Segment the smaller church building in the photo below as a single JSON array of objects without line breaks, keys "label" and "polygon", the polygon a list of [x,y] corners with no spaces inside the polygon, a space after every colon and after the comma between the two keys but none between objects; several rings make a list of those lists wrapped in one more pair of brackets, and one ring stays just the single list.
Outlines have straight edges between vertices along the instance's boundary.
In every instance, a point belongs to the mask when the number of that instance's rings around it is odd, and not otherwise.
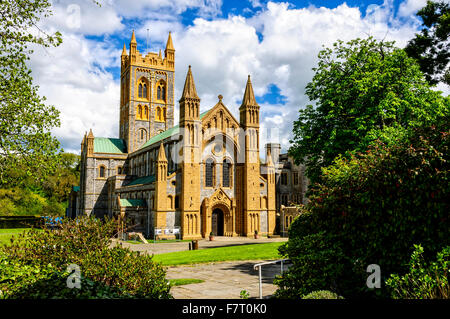
[{"label": "smaller church building", "polygon": [[[144,57],[137,49],[137,42],[133,31],[128,53],[124,45],[121,61],[119,138],[99,137],[91,130],[85,135],[81,144],[81,172],[79,188],[73,194],[69,210],[73,216],[82,215],[108,216],[125,220],[129,230],[140,232],[151,238],[161,230],[178,229],[182,239],[197,239],[207,237],[212,233],[219,236],[253,236],[256,231],[262,235],[273,235],[276,225],[276,168],[270,147],[266,148],[264,159],[260,159],[259,119],[260,107],[255,99],[250,76],[243,83],[243,97],[237,118],[229,111],[219,94],[217,103],[201,113],[192,68],[188,67],[183,91],[176,104],[174,94],[175,52],[170,32],[164,53],[147,53]],[[179,125],[174,125],[174,105],[179,108]]]}]

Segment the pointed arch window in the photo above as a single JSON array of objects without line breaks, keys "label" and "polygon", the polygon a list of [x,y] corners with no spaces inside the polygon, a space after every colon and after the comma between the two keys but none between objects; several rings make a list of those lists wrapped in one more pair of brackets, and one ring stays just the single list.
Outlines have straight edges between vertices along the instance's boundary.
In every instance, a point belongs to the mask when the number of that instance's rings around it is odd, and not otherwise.
[{"label": "pointed arch window", "polygon": [[144,119],[148,120],[149,118],[149,114],[148,107],[146,106],[144,106]]},{"label": "pointed arch window", "polygon": [[158,86],[157,91],[157,99],[160,100],[161,100],[161,88],[162,87]]},{"label": "pointed arch window", "polygon": [[231,163],[229,159],[225,159],[223,162],[222,175],[222,183],[223,187],[230,187],[231,184],[230,179],[231,175],[230,177],[231,167]]},{"label": "pointed arch window", "polygon": [[137,95],[139,99],[148,99],[148,83],[145,77],[141,77],[138,82],[137,91],[138,94]]},{"label": "pointed arch window", "polygon": [[210,158],[209,157],[206,161],[205,166],[205,186],[208,187],[213,187],[214,179],[214,161]]}]

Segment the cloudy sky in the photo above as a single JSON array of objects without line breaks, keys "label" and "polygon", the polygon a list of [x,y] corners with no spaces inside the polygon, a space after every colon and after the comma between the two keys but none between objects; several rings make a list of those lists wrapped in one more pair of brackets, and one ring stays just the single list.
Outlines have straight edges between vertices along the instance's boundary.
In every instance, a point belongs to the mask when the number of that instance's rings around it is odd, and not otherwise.
[{"label": "cloudy sky", "polygon": [[[35,49],[30,64],[36,84],[40,86],[40,93],[47,97],[47,102],[56,106],[61,112],[61,126],[53,131],[61,142],[65,151],[79,153],[81,140],[85,132],[92,128],[95,136],[118,137],[120,56],[124,42],[128,49],[132,30],[136,32],[139,52],[163,50],[170,30],[176,51],[175,100],[179,99],[188,67],[191,64],[197,90],[201,100],[201,112],[216,105],[218,95],[223,94],[223,101],[237,118],[248,74],[251,75],[256,98],[261,108],[262,146],[268,140],[281,143],[284,152],[288,149],[294,120],[298,117],[298,110],[310,102],[304,94],[306,85],[312,78],[321,46],[331,46],[337,39],[346,40],[371,36],[379,39],[394,40],[400,48],[419,30],[420,22],[414,14],[425,5],[426,0],[383,0],[373,1],[349,0],[345,2],[330,0],[291,1],[287,2],[258,0],[98,0],[100,7],[90,0],[52,0],[53,16],[42,21],[41,26],[48,31],[60,31],[63,35],[63,44],[57,48]],[[175,122],[178,123],[178,104],[176,104]]]}]

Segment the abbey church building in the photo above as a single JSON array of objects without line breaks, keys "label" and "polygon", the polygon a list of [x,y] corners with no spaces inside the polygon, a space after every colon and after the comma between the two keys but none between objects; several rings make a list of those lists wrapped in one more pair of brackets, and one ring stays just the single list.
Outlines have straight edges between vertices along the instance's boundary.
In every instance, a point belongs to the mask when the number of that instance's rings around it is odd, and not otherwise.
[{"label": "abbey church building", "polygon": [[[276,211],[275,166],[270,150],[260,159],[259,119],[260,108],[255,99],[250,77],[242,79],[243,99],[236,118],[225,106],[221,94],[215,106],[202,106],[194,81],[194,70],[186,66],[187,73],[182,94],[175,103],[174,89],[175,69],[175,51],[170,32],[164,53],[147,53],[144,57],[137,49],[137,42],[133,31],[128,51],[124,45],[121,57],[119,138],[97,137],[92,130],[84,136],[81,146],[81,172],[79,189],[74,193],[69,210],[75,215],[85,215],[106,216],[123,219],[131,229],[153,238],[156,229],[178,228],[183,239],[196,239],[207,237],[211,232],[218,236],[251,236],[255,233],[271,235],[275,232]],[[174,125],[174,107],[179,108],[178,125]]]}]

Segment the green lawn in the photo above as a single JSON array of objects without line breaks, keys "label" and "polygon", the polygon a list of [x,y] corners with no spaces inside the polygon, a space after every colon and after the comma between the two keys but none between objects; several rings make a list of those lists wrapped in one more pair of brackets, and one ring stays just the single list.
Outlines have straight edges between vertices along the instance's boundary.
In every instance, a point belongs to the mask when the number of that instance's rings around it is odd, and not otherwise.
[{"label": "green lawn", "polygon": [[281,259],[278,253],[278,247],[284,243],[282,242],[276,242],[272,243],[254,244],[223,247],[194,250],[169,253],[154,255],[154,260],[161,263],[166,266],[202,263],[224,261],[247,260],[262,260]]},{"label": "green lawn", "polygon": [[0,244],[8,244],[10,243],[10,239],[14,234],[16,238],[17,236],[17,235],[30,228],[8,228],[6,229],[0,229]]}]

